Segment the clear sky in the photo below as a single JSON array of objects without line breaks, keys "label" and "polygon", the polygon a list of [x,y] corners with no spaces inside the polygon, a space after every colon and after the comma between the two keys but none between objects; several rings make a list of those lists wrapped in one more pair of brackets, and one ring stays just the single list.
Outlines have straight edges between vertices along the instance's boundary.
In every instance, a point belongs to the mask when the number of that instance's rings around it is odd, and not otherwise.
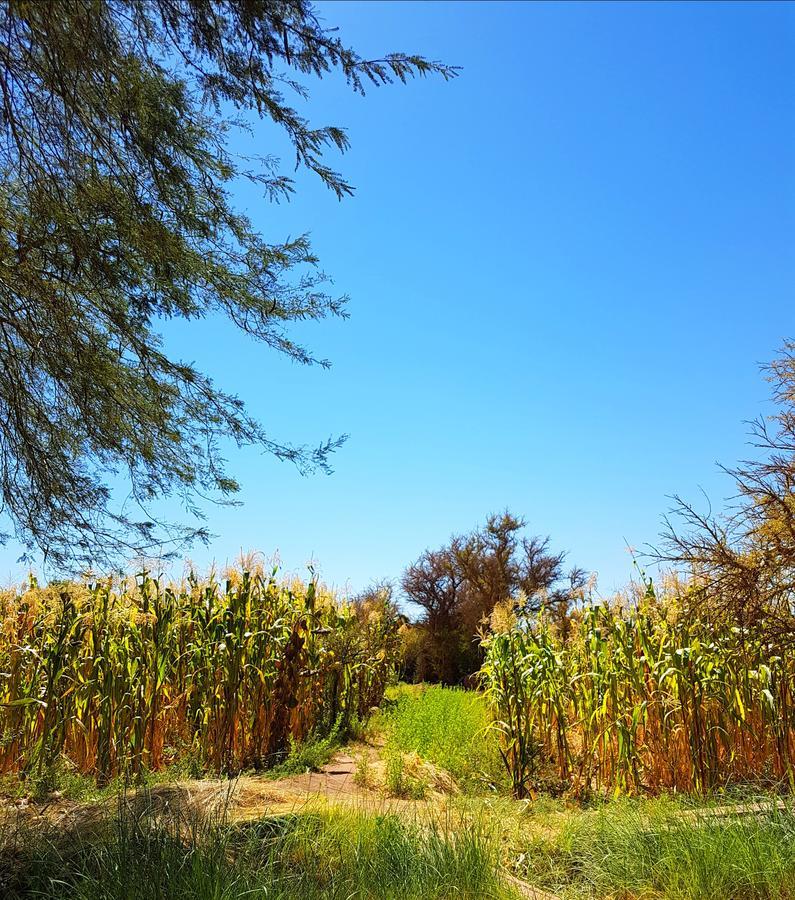
[{"label": "clear sky", "polygon": [[[297,367],[213,320],[167,330],[169,346],[244,398],[277,439],[313,442],[346,431],[351,438],[335,458],[333,475],[307,477],[252,450],[230,452],[230,467],[243,483],[242,508],[208,510],[214,542],[192,554],[197,563],[224,562],[243,550],[279,551],[287,570],[299,569],[312,557],[327,581],[356,590],[375,578],[395,578],[421,552],[508,506],[580,565],[597,573],[603,593],[629,580],[632,566],[625,548],[655,541],[673,492],[696,500],[702,487],[718,505],[732,487],[714,466],[747,454],[745,420],[767,411],[767,387],[758,369],[795,330],[795,4],[638,4],[402,3],[321,3],[321,13],[362,54],[373,57],[392,50],[416,52],[463,67],[455,82],[422,81],[351,95],[338,77],[316,85],[305,111],[315,122],[345,125],[353,145],[348,155],[330,160],[357,186],[356,197],[342,202],[304,176],[290,205],[269,206],[247,187],[239,202],[274,241],[307,230],[337,291],[349,294],[351,319],[303,326],[296,332],[334,365],[330,371]],[[265,125],[257,131],[257,149],[283,154],[284,141]],[[19,547],[0,548],[0,573],[14,578]]]}]

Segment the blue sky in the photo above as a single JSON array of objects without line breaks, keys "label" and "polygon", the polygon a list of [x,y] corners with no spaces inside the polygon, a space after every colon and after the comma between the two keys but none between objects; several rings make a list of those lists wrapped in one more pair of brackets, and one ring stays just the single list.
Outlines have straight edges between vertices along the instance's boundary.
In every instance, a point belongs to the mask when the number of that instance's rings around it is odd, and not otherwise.
[{"label": "blue sky", "polygon": [[[328,582],[356,589],[377,578],[395,578],[423,550],[481,522],[488,513],[508,506],[579,565],[596,572],[606,594],[633,574],[626,546],[655,541],[673,492],[697,500],[701,487],[719,504],[732,487],[714,466],[747,454],[745,420],[770,410],[758,363],[772,358],[785,337],[795,335],[792,294],[795,275],[795,4],[673,4],[327,3],[318,8],[345,40],[369,57],[393,50],[421,53],[463,67],[455,82],[420,81],[352,95],[338,77],[315,85],[305,111],[315,122],[347,126],[353,147],[343,158],[329,158],[357,186],[356,196],[341,203],[317,183],[300,175],[298,194],[289,205],[268,206],[249,188],[240,189],[239,202],[274,241],[307,230],[336,291],[350,295],[350,320],[303,325],[295,332],[334,364],[330,371],[301,368],[259,347],[216,320],[167,329],[168,345],[244,398],[277,439],[313,442],[346,431],[351,438],[335,458],[333,475],[307,477],[252,450],[230,452],[230,467],[243,483],[242,508],[209,510],[208,526],[218,537],[192,555],[199,564],[231,559],[241,550],[278,551],[288,571],[313,559]],[[284,140],[263,125],[255,137],[258,150],[285,153]],[[17,577],[19,547],[0,548],[0,574]]]}]

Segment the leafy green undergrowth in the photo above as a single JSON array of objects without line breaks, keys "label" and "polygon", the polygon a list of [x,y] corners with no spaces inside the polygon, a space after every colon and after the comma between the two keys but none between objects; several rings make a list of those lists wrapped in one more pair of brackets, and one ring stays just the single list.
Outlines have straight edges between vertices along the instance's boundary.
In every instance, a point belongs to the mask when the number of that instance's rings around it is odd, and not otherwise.
[{"label": "leafy green undergrowth", "polygon": [[[80,802],[108,799],[131,787],[144,788],[206,777],[215,777],[215,773],[208,773],[197,766],[193,756],[186,754],[159,771],[144,771],[128,777],[117,776],[100,788],[92,775],[78,773],[66,760],[61,759],[41,778],[30,776],[26,778],[16,774],[0,775],[0,798],[11,800],[26,798],[37,800],[48,800],[56,796],[65,800]],[[274,767],[256,772],[266,777],[276,779],[318,770],[330,760],[343,743],[341,729],[336,726],[325,737],[311,736],[303,743],[291,741],[288,754]]]},{"label": "leafy green undergrowth", "polygon": [[487,829],[469,823],[467,828],[432,821],[409,823],[393,815],[324,807],[238,826],[176,813],[133,812],[122,804],[119,815],[66,834],[57,829],[0,828],[0,895],[11,900],[35,897],[45,900],[227,900],[244,897],[254,900],[348,900],[354,898],[377,900],[515,900],[516,894],[500,880],[496,845]]},{"label": "leafy green undergrowth", "polygon": [[450,773],[464,790],[474,792],[489,790],[507,790],[508,782],[499,753],[495,734],[490,728],[490,715],[485,699],[477,692],[431,685],[412,686],[400,685],[389,692],[389,703],[373,725],[384,732],[386,740],[385,755],[400,753],[416,753],[423,759]]},{"label": "leafy green undergrowth", "polygon": [[276,779],[301,774],[308,771],[317,771],[330,761],[336,750],[340,748],[343,742],[339,728],[335,727],[330,734],[322,737],[310,736],[306,741],[299,743],[291,740],[289,754],[282,762],[270,769],[266,770],[263,774],[270,778]]},{"label": "leafy green undergrowth", "polygon": [[590,810],[569,810],[557,829],[529,829],[520,853],[515,855],[516,870],[525,879],[567,898],[636,898],[644,900],[790,900],[795,897],[795,810],[777,808],[771,798],[759,800],[749,815],[711,816],[708,807],[698,807],[683,799],[662,798],[650,800],[613,800]]}]

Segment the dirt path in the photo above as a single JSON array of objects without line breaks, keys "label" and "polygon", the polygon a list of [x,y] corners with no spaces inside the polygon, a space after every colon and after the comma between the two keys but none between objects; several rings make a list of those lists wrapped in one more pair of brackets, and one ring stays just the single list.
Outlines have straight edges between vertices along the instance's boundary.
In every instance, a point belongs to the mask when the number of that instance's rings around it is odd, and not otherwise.
[{"label": "dirt path", "polygon": [[[356,759],[348,752],[339,752],[318,771],[275,780],[257,776],[242,776],[234,782],[213,782],[211,788],[219,797],[230,790],[229,785],[233,784],[229,807],[230,816],[237,821],[297,810],[318,801],[371,810],[403,811],[428,804],[419,802],[386,797],[380,792],[358,784],[356,780]],[[195,791],[195,784],[206,789],[208,782],[191,782],[184,786]],[[359,752],[370,752],[368,748],[357,748]]]},{"label": "dirt path", "polygon": [[534,887],[509,873],[504,872],[503,876],[508,883],[519,893],[528,900],[561,900],[558,896]]},{"label": "dirt path", "polygon": [[[131,793],[129,803],[149,803],[155,808],[191,811],[205,813],[222,808],[232,821],[245,821],[264,816],[296,811],[317,802],[351,806],[368,810],[401,812],[428,808],[441,797],[435,794],[425,801],[386,797],[382,792],[358,784],[356,779],[357,757],[367,754],[375,765],[378,758],[377,749],[365,745],[357,745],[337,754],[318,771],[276,779],[258,775],[244,775],[232,780],[211,778],[153,785],[145,790]],[[41,802],[24,800],[4,803],[0,799],[0,818],[7,816],[61,823],[65,826],[85,820],[92,820],[116,804],[117,799],[83,802],[70,801],[57,795]]]}]

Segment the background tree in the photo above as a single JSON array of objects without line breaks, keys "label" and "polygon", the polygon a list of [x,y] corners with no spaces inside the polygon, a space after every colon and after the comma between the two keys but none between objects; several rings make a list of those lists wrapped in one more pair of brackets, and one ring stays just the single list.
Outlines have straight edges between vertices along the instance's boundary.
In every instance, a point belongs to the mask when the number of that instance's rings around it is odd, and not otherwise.
[{"label": "background tree", "polygon": [[405,596],[424,610],[419,622],[424,640],[416,650],[416,670],[414,674],[417,680],[437,680],[447,684],[456,683],[465,673],[464,659],[467,653],[466,637],[461,626],[460,612],[464,596],[464,581],[451,547],[435,551],[426,550],[416,562],[409,566],[403,576],[401,584]]},{"label": "background tree", "polygon": [[[366,61],[320,23],[311,5],[303,0],[1,0],[0,5],[0,335],[0,508],[27,547],[40,549],[57,567],[112,561],[121,553],[147,553],[206,531],[158,521],[147,508],[154,499],[175,494],[196,514],[199,495],[227,498],[238,489],[218,449],[224,439],[257,446],[303,467],[325,467],[338,439],[312,450],[278,442],[247,414],[240,400],[217,389],[206,375],[165,353],[156,327],[159,319],[222,316],[267,346],[304,364],[326,363],[292,340],[285,327],[293,320],[344,314],[344,300],[327,294],[307,237],[270,244],[231,203],[230,187],[246,178],[272,200],[288,197],[295,187],[270,156],[244,160],[229,149],[231,136],[257,118],[276,124],[293,144],[296,164],[312,171],[341,199],[353,189],[322,157],[326,148],[347,149],[346,132],[334,125],[313,126],[290,105],[287,95],[307,99],[307,80],[339,69],[353,91],[429,73],[453,76],[452,68],[402,53]],[[127,503],[117,504],[108,484],[119,475],[131,486]]]},{"label": "background tree", "polygon": [[655,553],[657,560],[675,564],[689,574],[685,596],[695,610],[707,610],[729,620],[744,631],[764,632],[773,644],[791,648],[795,640],[793,617],[795,610],[795,343],[787,342],[779,358],[765,368],[773,388],[772,393],[779,410],[768,419],[760,418],[750,423],[752,443],[760,453],[757,459],[744,461],[734,468],[723,468],[735,484],[735,499],[721,515],[698,511],[693,504],[676,496],[675,516],[667,520],[663,548]]},{"label": "background tree", "polygon": [[464,535],[454,536],[446,547],[425,553],[403,573],[402,586],[405,597],[422,608],[419,624],[426,638],[416,653],[416,674],[419,679],[456,683],[476,671],[481,661],[476,639],[479,630],[499,602],[512,601],[517,612],[532,613],[545,609],[563,620],[570,604],[581,596],[585,583],[585,572],[577,567],[565,573],[565,553],[550,553],[548,538],[524,536],[525,521],[506,511],[489,517],[484,526]]}]

